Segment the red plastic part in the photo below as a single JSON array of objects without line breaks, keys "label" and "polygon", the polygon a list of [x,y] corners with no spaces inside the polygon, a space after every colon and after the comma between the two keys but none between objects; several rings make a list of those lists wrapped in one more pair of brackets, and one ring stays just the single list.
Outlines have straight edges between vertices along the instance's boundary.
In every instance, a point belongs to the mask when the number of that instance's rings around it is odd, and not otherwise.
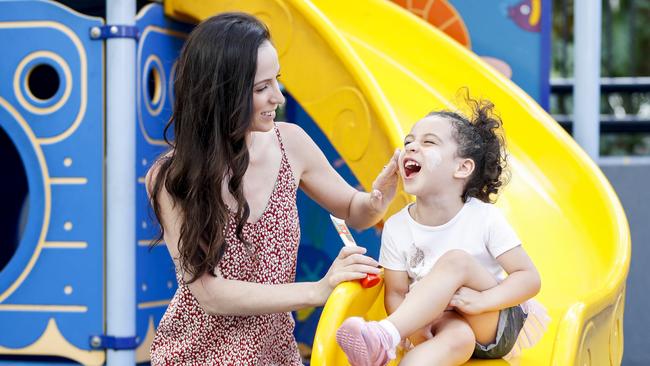
[{"label": "red plastic part", "polygon": [[375,274],[369,274],[363,279],[359,280],[360,283],[363,288],[370,288],[375,286],[381,282],[381,278],[379,275]]}]

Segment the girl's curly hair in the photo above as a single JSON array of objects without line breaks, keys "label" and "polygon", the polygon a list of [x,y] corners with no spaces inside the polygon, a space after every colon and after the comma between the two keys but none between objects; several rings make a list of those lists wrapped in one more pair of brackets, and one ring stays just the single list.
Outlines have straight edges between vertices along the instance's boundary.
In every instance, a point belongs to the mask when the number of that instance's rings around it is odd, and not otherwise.
[{"label": "girl's curly hair", "polygon": [[507,164],[507,157],[503,132],[497,133],[503,124],[500,118],[494,111],[494,104],[487,100],[475,100],[466,95],[465,99],[473,114],[468,118],[459,113],[450,111],[435,111],[428,114],[428,116],[441,116],[449,119],[452,126],[452,134],[459,146],[457,152],[458,157],[473,159],[475,168],[464,188],[461,198],[465,203],[471,196],[487,203],[492,203],[496,201],[496,195],[501,187],[507,183],[508,175],[506,170]]}]

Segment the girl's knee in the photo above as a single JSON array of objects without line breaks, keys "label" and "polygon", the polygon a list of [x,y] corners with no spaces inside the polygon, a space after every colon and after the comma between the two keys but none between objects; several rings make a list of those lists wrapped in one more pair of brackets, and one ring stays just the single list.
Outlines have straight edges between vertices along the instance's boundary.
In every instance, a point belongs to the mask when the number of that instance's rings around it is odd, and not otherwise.
[{"label": "girl's knee", "polygon": [[474,350],[476,338],[473,330],[466,320],[456,313],[454,312],[446,312],[442,321],[434,331],[436,332],[440,332],[440,336],[445,340],[450,353],[462,357],[466,356],[469,358]]},{"label": "girl's knee", "polygon": [[453,340],[449,345],[449,351],[461,358],[469,358],[472,354],[475,348],[476,340],[472,329],[468,326],[469,327],[464,327],[453,330],[451,335]]}]

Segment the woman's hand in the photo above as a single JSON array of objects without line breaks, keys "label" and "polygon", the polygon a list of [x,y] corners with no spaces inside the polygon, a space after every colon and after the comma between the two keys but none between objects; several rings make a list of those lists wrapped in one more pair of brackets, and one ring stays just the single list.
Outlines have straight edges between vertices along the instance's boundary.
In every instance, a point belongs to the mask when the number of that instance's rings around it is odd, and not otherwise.
[{"label": "woman's hand", "polygon": [[485,312],[484,305],[485,303],[482,292],[478,291],[465,287],[461,287],[453,296],[449,304],[451,306],[463,313],[471,315],[476,315]]},{"label": "woman's hand", "polygon": [[329,269],[326,275],[316,283],[318,301],[321,305],[325,303],[333,290],[340,282],[350,281],[365,278],[368,273],[377,274],[381,272],[378,267],[379,263],[372,258],[364,255],[367,250],[362,247],[354,246],[356,247],[343,247]]},{"label": "woman's hand", "polygon": [[398,148],[372,184],[371,203],[372,208],[378,212],[382,212],[386,210],[388,206],[395,196],[398,183],[399,174],[398,161],[400,153]]}]

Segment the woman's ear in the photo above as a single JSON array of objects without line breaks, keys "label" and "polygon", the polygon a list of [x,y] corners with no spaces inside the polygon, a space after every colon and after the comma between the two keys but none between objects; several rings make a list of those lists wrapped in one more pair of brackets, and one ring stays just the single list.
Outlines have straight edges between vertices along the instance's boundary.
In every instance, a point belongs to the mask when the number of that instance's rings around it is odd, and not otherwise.
[{"label": "woman's ear", "polygon": [[454,171],[454,176],[455,178],[464,179],[469,178],[473,172],[475,168],[475,164],[473,160],[468,158],[463,158],[461,159],[460,159],[455,172]]}]

